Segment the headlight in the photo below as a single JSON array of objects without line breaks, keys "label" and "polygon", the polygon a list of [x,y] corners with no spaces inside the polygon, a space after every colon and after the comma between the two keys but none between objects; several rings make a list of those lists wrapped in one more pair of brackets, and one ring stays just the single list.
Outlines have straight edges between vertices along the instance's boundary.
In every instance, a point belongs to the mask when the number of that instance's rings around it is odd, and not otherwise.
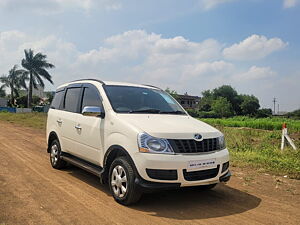
[{"label": "headlight", "polygon": [[226,148],[226,145],[224,135],[221,136],[217,138],[217,139],[220,151],[221,150],[222,150]]},{"label": "headlight", "polygon": [[157,153],[170,154],[174,154],[174,152],[168,141],[166,139],[158,138],[153,137],[145,133],[140,133],[138,136],[139,151],[142,152]]}]

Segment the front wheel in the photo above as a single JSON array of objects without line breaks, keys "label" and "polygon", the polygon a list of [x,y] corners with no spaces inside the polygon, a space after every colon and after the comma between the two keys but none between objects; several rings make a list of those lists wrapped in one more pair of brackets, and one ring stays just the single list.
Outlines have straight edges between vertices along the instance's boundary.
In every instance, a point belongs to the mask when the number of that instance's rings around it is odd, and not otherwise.
[{"label": "front wheel", "polygon": [[125,205],[129,205],[137,202],[140,198],[142,194],[141,192],[135,183],[135,181],[136,175],[132,165],[126,157],[120,157],[115,159],[112,163],[110,167],[109,174],[109,184],[111,192],[115,200],[119,203]]}]

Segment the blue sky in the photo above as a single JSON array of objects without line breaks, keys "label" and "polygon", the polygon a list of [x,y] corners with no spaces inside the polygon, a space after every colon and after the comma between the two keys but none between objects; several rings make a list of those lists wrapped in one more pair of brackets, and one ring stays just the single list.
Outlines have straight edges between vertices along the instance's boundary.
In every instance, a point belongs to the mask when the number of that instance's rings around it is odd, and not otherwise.
[{"label": "blue sky", "polygon": [[164,88],[169,87],[181,93],[186,92],[199,96],[203,90],[217,87],[223,84],[230,84],[239,92],[258,96],[262,107],[272,107],[272,98],[277,97],[282,111],[300,109],[300,29],[300,0],[200,0],[180,1],[162,0],[158,1],[114,0],[0,0],[0,74],[5,74],[15,64],[20,64],[24,48],[30,48],[45,53],[56,66],[51,72],[55,85],[47,85],[47,90],[53,90],[56,86],[68,81],[83,77],[95,77],[101,79],[153,84]]}]

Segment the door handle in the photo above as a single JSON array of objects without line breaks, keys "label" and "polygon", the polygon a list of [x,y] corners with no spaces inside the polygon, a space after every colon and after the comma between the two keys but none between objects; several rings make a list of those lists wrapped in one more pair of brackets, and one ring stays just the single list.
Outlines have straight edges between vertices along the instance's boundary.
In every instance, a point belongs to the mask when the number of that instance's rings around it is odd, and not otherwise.
[{"label": "door handle", "polygon": [[62,120],[60,119],[56,121],[58,122],[56,123],[62,124]]},{"label": "door handle", "polygon": [[80,125],[76,125],[75,128],[79,130],[83,129],[81,128]]}]

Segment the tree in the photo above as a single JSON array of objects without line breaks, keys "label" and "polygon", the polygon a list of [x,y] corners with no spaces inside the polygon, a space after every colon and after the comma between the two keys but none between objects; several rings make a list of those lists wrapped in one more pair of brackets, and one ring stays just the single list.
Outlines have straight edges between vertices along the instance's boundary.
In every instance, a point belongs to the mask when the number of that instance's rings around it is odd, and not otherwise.
[{"label": "tree", "polygon": [[226,98],[222,97],[219,97],[213,102],[212,106],[212,110],[220,117],[228,117],[233,115],[232,105],[231,104]]},{"label": "tree", "polygon": [[258,118],[260,118],[271,117],[272,115],[272,109],[270,108],[261,108],[263,109],[258,109],[255,116]]},{"label": "tree", "polygon": [[0,97],[5,97],[6,95],[6,93],[4,89],[5,87],[6,86],[2,85],[0,87]]},{"label": "tree", "polygon": [[47,99],[46,103],[48,104],[52,104],[51,103],[54,97],[54,92],[47,92],[46,95]]},{"label": "tree", "polygon": [[10,70],[9,71],[9,75],[0,77],[0,82],[3,83],[2,88],[7,87],[10,89],[10,104],[13,105],[15,104],[15,97],[18,97],[19,95],[19,89],[22,87],[26,89],[26,71],[21,69],[17,69],[17,65],[14,65],[12,69]]},{"label": "tree", "polygon": [[223,85],[219,87],[214,89],[213,91],[213,95],[215,99],[219,97],[223,97],[225,98],[230,102],[235,113],[238,115],[241,113],[240,104],[241,104],[241,100],[238,95],[237,91],[232,87],[229,85]]},{"label": "tree", "polygon": [[208,112],[211,111],[211,107],[214,100],[215,99],[212,92],[210,90],[206,90],[202,92],[202,94],[203,98],[202,96],[200,103],[199,101],[199,110],[202,111]]},{"label": "tree", "polygon": [[[21,96],[17,98],[16,97],[16,102],[18,106],[19,107],[26,107],[27,102],[28,98],[27,96]],[[32,105],[35,106],[40,105],[41,100],[43,100],[40,97],[33,95],[32,101]]]},{"label": "tree", "polygon": [[171,90],[171,89],[167,87],[165,91],[169,94],[174,98],[177,100],[178,100],[178,94],[175,90]]},{"label": "tree", "polygon": [[255,115],[257,112],[260,106],[259,101],[255,96],[251,95],[242,95],[242,100],[243,100],[240,106],[242,111],[242,114],[245,115]]},{"label": "tree", "polygon": [[51,83],[52,85],[53,83],[52,78],[50,74],[48,73],[47,69],[54,68],[54,65],[46,61],[47,56],[39,52],[40,53],[34,54],[34,53],[32,49],[27,49],[29,50],[24,49],[25,57],[22,61],[22,66],[28,71],[29,77],[28,99],[27,106],[30,107],[32,106],[32,94],[33,88],[37,88],[37,84],[44,88],[44,83],[43,79],[45,79]]}]

